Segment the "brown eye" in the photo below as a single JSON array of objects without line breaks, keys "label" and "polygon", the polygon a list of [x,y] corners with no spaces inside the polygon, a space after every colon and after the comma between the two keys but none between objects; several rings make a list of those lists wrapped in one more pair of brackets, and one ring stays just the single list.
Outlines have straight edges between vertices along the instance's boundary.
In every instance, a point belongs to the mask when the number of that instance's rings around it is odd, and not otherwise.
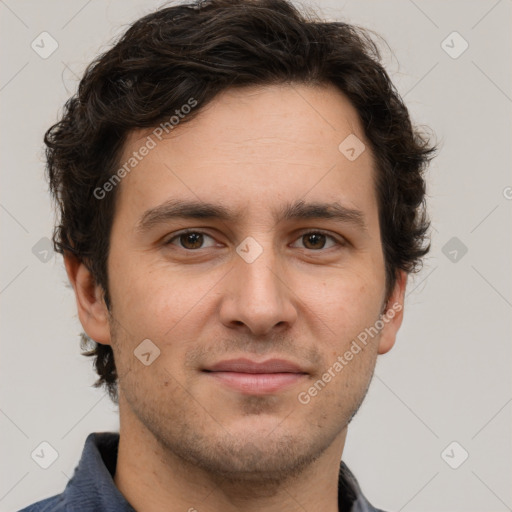
[{"label": "brown eye", "polygon": [[321,249],[325,246],[326,236],[320,233],[309,233],[302,236],[306,248],[311,249]]},{"label": "brown eye", "polygon": [[203,235],[198,233],[188,233],[180,235],[179,239],[182,244],[184,248],[191,249],[198,249],[202,245],[203,239]]},{"label": "brown eye", "polygon": [[[212,238],[208,235],[199,231],[189,231],[187,232],[183,232],[174,236],[165,243],[165,245],[177,245],[181,248],[187,250],[197,250],[202,248],[206,238]],[[173,242],[178,239],[178,244]]]},{"label": "brown eye", "polygon": [[[320,231],[310,231],[302,234],[299,238],[302,242],[305,249],[316,251],[324,249],[328,249],[333,247],[337,245],[342,247],[343,243],[340,241],[336,240],[336,238],[330,235],[324,233]],[[326,247],[326,243],[329,239],[333,242],[330,247]]]}]

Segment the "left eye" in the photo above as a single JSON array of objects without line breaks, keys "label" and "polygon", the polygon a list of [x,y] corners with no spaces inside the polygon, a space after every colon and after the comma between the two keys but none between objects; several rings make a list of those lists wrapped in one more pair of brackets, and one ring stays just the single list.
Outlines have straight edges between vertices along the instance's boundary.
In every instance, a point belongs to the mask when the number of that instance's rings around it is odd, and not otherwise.
[{"label": "left eye", "polygon": [[[299,238],[299,240],[306,240],[308,245],[314,245],[317,247],[306,247],[306,249],[316,250],[321,249],[325,249],[326,239],[330,239],[334,241],[334,245],[343,245],[332,236],[324,233],[320,231],[309,231],[311,232],[303,233]],[[318,247],[319,244],[322,247]]]},{"label": "left eye", "polygon": [[[179,240],[181,248],[188,250],[195,250],[203,248],[202,245],[205,237],[212,239],[212,237],[200,231],[187,231],[176,235],[167,241],[164,245],[176,245],[173,240]],[[344,245],[332,236],[320,231],[310,231],[299,236],[298,240],[305,240],[307,245],[313,245],[313,247],[304,247],[307,249],[313,250],[326,249],[325,244],[327,239],[331,239],[333,242],[333,246],[338,245]]]}]

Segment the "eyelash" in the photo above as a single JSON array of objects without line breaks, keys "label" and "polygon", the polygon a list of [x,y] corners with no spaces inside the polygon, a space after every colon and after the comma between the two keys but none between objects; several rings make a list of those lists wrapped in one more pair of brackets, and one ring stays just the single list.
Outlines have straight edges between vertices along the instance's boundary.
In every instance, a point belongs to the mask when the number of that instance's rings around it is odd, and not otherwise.
[{"label": "eyelash", "polygon": [[[334,241],[336,245],[343,247],[348,244],[343,240],[339,240],[332,235],[322,230],[311,230],[303,232],[298,236],[296,240],[297,240],[307,235],[314,234],[321,234]],[[164,245],[175,245],[172,242],[182,236],[191,233],[205,235],[213,239],[213,237],[206,232],[195,229],[188,229],[179,232],[165,242]],[[195,249],[189,249],[182,247],[178,247],[181,249],[188,252],[198,252],[203,248]],[[309,250],[313,252],[318,252],[328,250],[333,248],[333,247],[325,249],[309,249],[305,248],[305,250]]]}]

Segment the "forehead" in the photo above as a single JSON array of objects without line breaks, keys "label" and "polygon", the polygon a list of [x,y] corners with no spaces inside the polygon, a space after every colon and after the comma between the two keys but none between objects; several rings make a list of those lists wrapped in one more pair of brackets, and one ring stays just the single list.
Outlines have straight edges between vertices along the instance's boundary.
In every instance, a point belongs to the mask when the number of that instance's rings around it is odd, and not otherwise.
[{"label": "forehead", "polygon": [[[140,213],[149,208],[173,198],[182,198],[229,203],[231,210],[238,205],[240,210],[248,211],[252,208],[268,211],[269,202],[289,203],[300,198],[313,201],[324,200],[328,194],[331,200],[359,207],[375,200],[373,182],[373,157],[367,144],[357,111],[346,97],[332,85],[312,86],[286,85],[229,89],[220,94],[200,111],[196,117],[175,127],[168,134],[153,130],[138,130],[129,134],[123,149],[121,163],[125,162],[140,148],[151,140],[153,146],[121,183],[119,203]],[[349,145],[359,144],[357,151],[362,151],[356,159],[346,158],[347,139]]]},{"label": "forehead", "polygon": [[[280,145],[274,144],[280,140],[287,143],[281,147],[287,151],[290,145],[295,145],[299,149],[310,150],[313,146],[319,153],[334,150],[339,151],[338,145],[342,136],[352,134],[363,140],[365,136],[357,111],[348,98],[332,84],[307,85],[299,84],[280,84],[268,86],[250,86],[230,88],[222,92],[204,106],[189,107],[186,103],[197,103],[191,98],[182,105],[183,111],[180,116],[169,114],[157,128],[132,130],[129,134],[124,147],[124,156],[128,156],[147,136],[151,136],[157,143],[167,140],[176,140],[182,145],[194,144],[198,150],[203,148],[203,142],[215,140],[217,144],[209,149],[211,154],[237,143],[244,145],[244,149],[273,143],[272,154],[279,155]],[[200,111],[192,120],[186,120],[187,113],[195,109]],[[178,115],[181,108],[175,110]]]}]

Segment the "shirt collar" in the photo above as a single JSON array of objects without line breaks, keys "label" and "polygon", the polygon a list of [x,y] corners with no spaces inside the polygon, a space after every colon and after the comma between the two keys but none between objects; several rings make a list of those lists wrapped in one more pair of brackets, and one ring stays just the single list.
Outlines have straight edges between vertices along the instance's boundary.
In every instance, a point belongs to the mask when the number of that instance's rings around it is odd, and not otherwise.
[{"label": "shirt collar", "polygon": [[[111,432],[97,432],[89,434],[86,440],[80,461],[62,496],[64,502],[72,509],[80,510],[84,512],[136,512],[117,488],[113,479],[116,468],[119,439],[119,433]],[[372,506],[364,496],[356,479],[345,463],[341,460],[338,485],[339,507],[339,512],[384,512]]]},{"label": "shirt collar", "polygon": [[112,477],[115,473],[119,440],[119,433],[109,432],[101,432],[99,433],[92,433],[87,436],[82,454],[73,476],[68,483],[64,492],[65,502],[70,510],[79,510],[85,512],[136,512],[117,488]]}]

